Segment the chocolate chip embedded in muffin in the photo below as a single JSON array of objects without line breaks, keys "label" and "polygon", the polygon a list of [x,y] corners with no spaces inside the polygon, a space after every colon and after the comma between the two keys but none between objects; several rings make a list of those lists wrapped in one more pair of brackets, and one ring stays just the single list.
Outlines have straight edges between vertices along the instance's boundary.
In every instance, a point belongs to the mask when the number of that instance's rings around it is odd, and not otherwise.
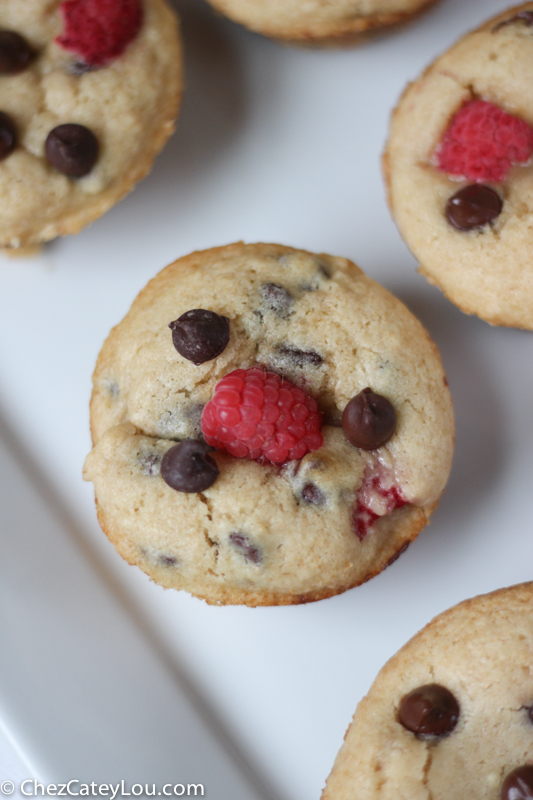
[{"label": "chocolate chip embedded in muffin", "polygon": [[508,19],[501,22],[496,25],[493,29],[493,33],[497,32],[501,29],[509,25],[516,23],[522,23],[528,26],[533,26],[533,11],[522,11]]},{"label": "chocolate chip embedded in muffin", "polygon": [[290,292],[284,287],[278,284],[272,283],[267,283],[260,286],[259,291],[263,302],[263,306],[270,310],[283,319],[289,316],[294,299]]},{"label": "chocolate chip embedded in muffin", "polygon": [[533,799],[533,765],[529,764],[516,768],[505,777],[502,785],[500,794],[501,800],[529,800]]},{"label": "chocolate chip embedded in muffin", "polygon": [[342,427],[347,438],[354,446],[367,450],[374,450],[386,444],[393,435],[396,428],[396,411],[388,399],[374,392],[368,386],[349,401],[344,410],[342,417]]},{"label": "chocolate chip embedded in muffin", "polygon": [[17,74],[25,70],[29,64],[33,56],[32,51],[25,39],[16,32],[4,30],[0,30],[0,75],[12,75]]},{"label": "chocolate chip embedded in muffin", "polygon": [[169,449],[162,458],[160,470],[162,479],[172,488],[180,492],[189,493],[203,492],[214,484],[219,474],[219,470],[217,464],[209,455],[211,448],[203,442],[195,440],[187,440],[176,445]]},{"label": "chocolate chip embedded in muffin", "polygon": [[98,140],[92,131],[84,126],[70,123],[57,126],[48,135],[45,144],[45,151],[49,163],[60,172],[70,177],[82,177],[91,172],[98,158],[99,150]]},{"label": "chocolate chip embedded in muffin", "polygon": [[17,140],[17,133],[15,125],[12,119],[5,112],[0,112],[0,162],[6,158],[12,153],[16,146]]},{"label": "chocolate chip embedded in muffin", "polygon": [[262,564],[262,554],[260,548],[251,541],[250,537],[240,532],[232,532],[229,537],[230,544],[245,558],[245,560],[256,565]]},{"label": "chocolate chip embedded in muffin", "polygon": [[193,309],[184,313],[176,320],[168,324],[172,332],[172,339],[174,346],[180,355],[198,366],[221,355],[229,343],[230,333],[229,319],[212,311],[203,309]]},{"label": "chocolate chip embedded in muffin", "polygon": [[413,690],[403,697],[400,703],[398,714],[398,718],[403,727],[421,737],[443,737],[448,735],[453,731],[457,724],[460,712],[459,705],[455,697],[446,687],[436,684],[427,684]]},{"label": "chocolate chip embedded in muffin", "polygon": [[461,231],[468,231],[480,228],[496,219],[501,213],[503,206],[502,200],[495,190],[482,184],[472,184],[456,192],[448,201],[445,210],[445,214],[448,221],[452,226]]}]

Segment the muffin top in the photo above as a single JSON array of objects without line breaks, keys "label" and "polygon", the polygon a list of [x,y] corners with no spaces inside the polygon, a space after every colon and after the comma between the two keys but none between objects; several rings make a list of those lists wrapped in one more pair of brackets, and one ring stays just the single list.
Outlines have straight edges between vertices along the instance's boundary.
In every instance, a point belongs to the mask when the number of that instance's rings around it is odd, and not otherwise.
[{"label": "muffin top", "polygon": [[420,263],[420,271],[464,311],[476,314],[493,324],[533,328],[533,269],[529,255],[533,244],[533,164],[533,91],[529,78],[533,65],[533,2],[507,11],[460,40],[406,90],[392,118],[390,136],[384,159],[391,208],[402,235]]},{"label": "muffin top", "polygon": [[181,92],[181,52],[176,17],[163,0],[118,0],[115,6],[105,2],[96,20],[91,16],[95,8],[84,0],[23,0],[2,0],[0,7],[0,201],[3,209],[0,221],[0,246],[13,248],[38,243],[66,233],[74,233],[107,210],[134,186],[149,170],[154,157],[172,132]]},{"label": "muffin top", "polygon": [[[139,295],[125,319],[112,331],[101,352],[95,369],[90,418],[95,448],[87,461],[86,476],[95,483],[100,520],[110,538],[127,540],[128,557],[166,585],[176,585],[215,602],[297,602],[337,593],[370,577],[384,567],[424,526],[443,489],[449,472],[453,443],[453,419],[449,393],[436,347],[418,322],[401,303],[345,259],[313,254],[277,245],[239,243],[184,257],[161,272]],[[306,452],[295,449],[278,457],[270,451],[242,451],[248,458],[239,457],[237,421],[229,417],[220,442],[207,436],[209,409],[221,380],[237,370],[237,390],[251,370],[259,381],[286,382],[285,392],[297,391],[289,406],[306,405],[303,422],[317,410],[320,423],[309,431],[320,434],[322,441],[311,438]],[[160,478],[161,457],[178,441],[204,439],[218,447],[211,455],[220,473],[209,489],[193,494],[173,490]],[[175,345],[177,322],[200,310],[227,321],[228,334],[219,353],[200,364],[197,350],[181,356]],[[387,441],[351,442],[347,436],[358,420],[341,424],[345,408],[354,397],[356,407],[377,396],[392,405],[395,421]],[[173,559],[173,566],[162,575],[160,559]],[[293,447],[305,437],[295,425]],[[272,427],[285,430],[277,415]],[[267,395],[263,420],[268,423]],[[178,535],[172,517],[180,519]]]},{"label": "muffin top", "polygon": [[533,655],[533,584],[528,583],[474,598],[458,605],[438,616],[398,652],[380,672],[369,692],[359,705],[324,791],[322,800],[346,800],[355,796],[360,800],[430,797],[434,800],[510,800],[533,796],[533,676],[531,670]]}]

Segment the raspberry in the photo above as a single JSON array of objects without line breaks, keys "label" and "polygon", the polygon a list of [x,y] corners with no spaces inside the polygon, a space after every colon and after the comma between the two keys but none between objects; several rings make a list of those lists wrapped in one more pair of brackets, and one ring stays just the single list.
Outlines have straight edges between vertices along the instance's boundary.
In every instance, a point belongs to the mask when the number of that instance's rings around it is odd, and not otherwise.
[{"label": "raspberry", "polygon": [[143,22],[143,9],[141,0],[64,0],[60,7],[63,17],[65,30],[61,36],[56,39],[57,43],[66,49],[74,52],[90,65],[102,66],[119,57],[138,34]]},{"label": "raspberry", "polygon": [[479,99],[466,104],[453,118],[436,153],[437,164],[439,169],[451,175],[477,182],[503,182],[513,164],[525,164],[530,158],[533,151],[533,129],[523,120],[507,113],[494,104]]},{"label": "raspberry", "polygon": [[403,496],[399,488],[391,482],[391,477],[378,467],[366,474],[362,487],[359,491],[356,505],[352,517],[352,526],[355,533],[362,542],[372,525],[381,517],[389,514],[407,504],[407,500]]},{"label": "raspberry", "polygon": [[213,399],[207,403],[202,414],[201,427],[207,443],[236,457],[278,464],[291,460],[299,459],[322,446],[321,416],[317,409],[316,401],[291,382],[260,367],[255,367],[247,370],[238,369],[225,376],[216,386]]}]

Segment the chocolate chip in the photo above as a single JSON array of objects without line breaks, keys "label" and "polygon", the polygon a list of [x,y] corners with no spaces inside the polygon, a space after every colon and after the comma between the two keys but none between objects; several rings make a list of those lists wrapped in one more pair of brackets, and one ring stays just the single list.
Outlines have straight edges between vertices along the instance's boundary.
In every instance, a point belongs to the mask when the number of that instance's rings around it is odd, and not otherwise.
[{"label": "chocolate chip", "polygon": [[515,769],[507,775],[502,785],[500,794],[501,800],[531,800],[533,797],[533,765],[525,765]]},{"label": "chocolate chip", "polygon": [[319,272],[327,279],[331,279],[331,271],[329,267],[324,264],[324,262],[319,262],[318,265]]},{"label": "chocolate chip", "polygon": [[183,493],[195,493],[204,491],[214,484],[219,474],[219,470],[217,464],[208,454],[211,449],[205,442],[190,439],[179,443],[168,450],[163,457],[161,464],[161,478],[172,488]]},{"label": "chocolate chip", "polygon": [[294,301],[290,292],[282,286],[274,283],[268,283],[262,285],[259,290],[264,305],[278,316],[284,318],[289,316],[290,309]]},{"label": "chocolate chip", "polygon": [[420,737],[443,737],[449,735],[454,729],[458,721],[460,712],[459,705],[453,694],[446,687],[436,684],[428,684],[414,689],[402,698],[399,709],[398,718],[403,727]]},{"label": "chocolate chip", "polygon": [[498,24],[494,27],[492,31],[493,33],[508,25],[512,24],[516,22],[522,22],[528,26],[533,26],[533,11],[522,11],[514,16]]},{"label": "chocolate chip", "polygon": [[313,350],[305,351],[285,345],[282,345],[277,348],[279,355],[287,357],[298,367],[313,366],[320,366],[324,361],[323,357],[320,354]]},{"label": "chocolate chip", "polygon": [[23,37],[12,31],[1,30],[0,33],[0,75],[12,74],[17,74],[25,70],[29,64],[33,56],[32,51]]},{"label": "chocolate chip", "polygon": [[304,500],[308,503],[314,505],[321,506],[325,504],[326,500],[326,496],[319,488],[316,484],[309,482],[303,487],[301,495]]},{"label": "chocolate chip", "polygon": [[451,225],[462,232],[482,227],[499,216],[503,206],[502,200],[494,190],[484,184],[472,184],[461,189],[448,200],[445,211],[446,218]]},{"label": "chocolate chip", "polygon": [[533,724],[533,705],[526,709],[527,711],[530,722]]},{"label": "chocolate chip", "polygon": [[153,477],[160,474],[161,456],[156,453],[146,453],[139,456],[139,461],[141,468],[142,475]]},{"label": "chocolate chip", "polygon": [[162,555],[158,557],[158,562],[160,566],[168,567],[172,567],[177,565],[177,559],[172,556]]},{"label": "chocolate chip", "polygon": [[11,118],[5,112],[0,112],[0,161],[5,159],[15,148],[17,141],[17,134],[15,126]]},{"label": "chocolate chip", "polygon": [[184,313],[176,320],[168,324],[172,331],[172,341],[179,354],[196,365],[200,365],[217,357],[223,352],[228,344],[230,336],[230,330],[229,319],[212,311],[201,309],[194,309]]},{"label": "chocolate chip", "polygon": [[383,446],[392,436],[396,427],[396,412],[389,400],[373,391],[367,387],[349,401],[342,414],[342,425],[345,436],[354,446],[366,450],[372,450]]},{"label": "chocolate chip", "polygon": [[98,159],[99,147],[98,141],[93,132],[87,128],[81,125],[70,123],[57,126],[48,134],[45,144],[45,153],[50,164],[61,173],[71,177],[83,177],[91,171]]},{"label": "chocolate chip", "polygon": [[89,64],[83,61],[78,61],[71,62],[67,65],[66,70],[69,74],[78,77],[97,70],[100,68],[96,65]]},{"label": "chocolate chip", "polygon": [[241,555],[243,555],[246,560],[257,565],[261,563],[262,559],[261,551],[257,546],[253,544],[248,536],[241,533],[235,532],[230,534],[229,539],[231,543]]}]

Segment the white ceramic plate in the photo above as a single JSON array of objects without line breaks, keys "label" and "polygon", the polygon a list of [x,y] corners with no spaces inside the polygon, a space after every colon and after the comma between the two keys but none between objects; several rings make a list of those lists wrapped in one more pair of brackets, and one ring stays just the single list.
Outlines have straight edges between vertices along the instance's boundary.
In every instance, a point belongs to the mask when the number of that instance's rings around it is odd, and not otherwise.
[{"label": "white ceramic plate", "polygon": [[[533,430],[531,423],[533,340],[530,333],[494,328],[462,314],[416,274],[414,261],[401,241],[387,211],[379,165],[389,114],[405,83],[464,32],[507,5],[500,0],[444,0],[409,27],[347,51],[294,50],[253,35],[213,14],[200,0],[184,0],[177,3],[183,15],[187,62],[187,92],[178,131],[158,161],[152,174],[126,200],[81,235],[51,244],[38,259],[0,261],[0,526],[0,718],[34,773],[44,780],[204,783],[208,798],[305,800],[319,795],[353,711],[384,661],[434,615],[463,598],[533,577],[531,461]],[[455,404],[458,443],[451,481],[430,527],[396,564],[369,584],[327,601],[303,607],[265,609],[213,608],[182,593],[166,592],[120,560],[96,524],[91,487],[81,482],[82,462],[90,446],[87,409],[92,368],[101,343],[146,281],[167,263],[189,251],[241,239],[279,242],[348,257],[400,296],[423,321],[441,348]]]}]

